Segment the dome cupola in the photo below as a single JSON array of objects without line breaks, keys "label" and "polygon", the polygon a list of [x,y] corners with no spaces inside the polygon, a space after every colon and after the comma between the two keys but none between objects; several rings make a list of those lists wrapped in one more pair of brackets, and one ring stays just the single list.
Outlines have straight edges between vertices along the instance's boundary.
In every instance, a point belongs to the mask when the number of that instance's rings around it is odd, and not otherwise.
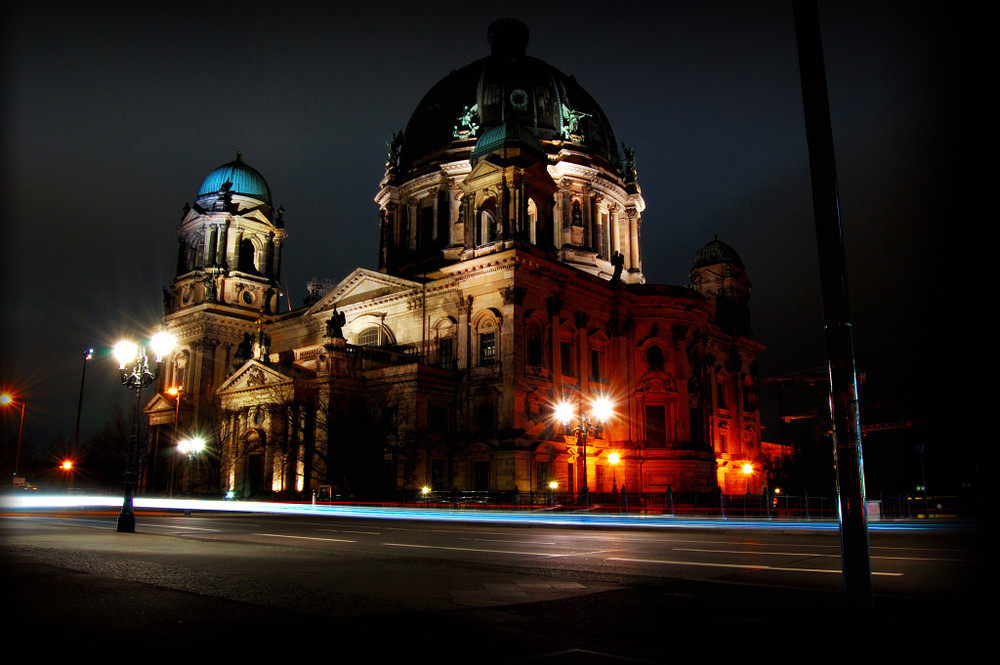
[{"label": "dome cupola", "polygon": [[242,154],[238,152],[235,160],[220,166],[209,173],[203,181],[198,191],[197,197],[214,196],[224,193],[240,195],[259,200],[271,206],[271,192],[265,180],[261,174],[243,161]]},{"label": "dome cupola", "polygon": [[575,79],[542,60],[527,55],[529,31],[524,22],[508,18],[492,22],[487,32],[490,54],[449,73],[429,90],[411,115],[405,130],[394,133],[387,156],[386,169],[376,200],[381,211],[379,268],[396,275],[421,275],[445,265],[511,249],[518,245],[532,245],[559,261],[608,280],[617,272],[624,283],[643,283],[638,233],[645,204],[635,178],[633,150],[624,166],[615,134],[601,107]]}]

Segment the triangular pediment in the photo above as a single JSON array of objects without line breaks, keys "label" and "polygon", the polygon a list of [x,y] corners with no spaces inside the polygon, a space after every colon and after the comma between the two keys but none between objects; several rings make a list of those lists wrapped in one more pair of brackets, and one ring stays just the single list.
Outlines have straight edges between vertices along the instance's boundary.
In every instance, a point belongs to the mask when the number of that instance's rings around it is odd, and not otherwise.
[{"label": "triangular pediment", "polygon": [[219,387],[217,392],[223,402],[223,408],[231,408],[239,405],[243,398],[252,397],[254,403],[277,403],[291,400],[295,392],[292,378],[269,366],[255,360],[249,360]]},{"label": "triangular pediment", "polygon": [[307,314],[313,314],[325,311],[331,310],[336,306],[342,309],[350,305],[360,302],[367,302],[391,296],[409,292],[419,287],[419,283],[364,268],[356,268],[352,273],[328,292],[308,310]]},{"label": "triangular pediment", "polygon": [[150,425],[168,425],[174,421],[176,412],[177,404],[176,399],[169,398],[158,392],[143,408],[143,412],[149,419]]},{"label": "triangular pediment", "polygon": [[159,393],[157,393],[146,405],[143,409],[143,411],[146,415],[162,411],[168,411],[173,412],[176,407],[176,403],[174,399],[170,399]]},{"label": "triangular pediment", "polygon": [[471,170],[464,180],[464,182],[470,184],[475,183],[474,187],[482,186],[482,180],[491,178],[498,179],[504,170],[495,164],[486,160],[481,160]]}]

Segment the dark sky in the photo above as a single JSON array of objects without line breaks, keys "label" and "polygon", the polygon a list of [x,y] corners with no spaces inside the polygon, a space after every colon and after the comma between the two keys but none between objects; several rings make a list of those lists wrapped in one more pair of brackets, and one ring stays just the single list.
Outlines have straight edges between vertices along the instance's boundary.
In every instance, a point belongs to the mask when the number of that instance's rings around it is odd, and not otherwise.
[{"label": "dark sky", "polygon": [[[501,15],[521,18],[532,30],[528,52],[575,76],[602,106],[620,141],[636,148],[639,180],[647,205],[642,228],[643,265],[648,282],[685,284],[693,254],[715,235],[739,251],[752,279],[755,335],[769,347],[760,360],[762,376],[823,366],[822,314],[804,124],[791,2],[536,2],[373,3],[350,10],[293,11],[275,3],[239,11],[239,5],[202,5],[158,11],[57,10],[42,3],[16,3],[3,22],[3,279],[1,383],[27,397],[26,433],[38,441],[72,435],[84,349],[93,345],[99,353],[88,367],[82,440],[129,400],[106,351],[120,335],[148,330],[161,317],[161,289],[173,279],[177,222],[207,173],[242,151],[245,161],[263,174],[286,213],[288,239],[283,256],[284,281],[293,306],[301,304],[310,277],[344,278],[355,266],[377,267],[377,208],[374,203],[390,133],[402,128],[425,92],[450,71],[487,54],[486,27]],[[961,2],[917,8],[913,3],[826,2],[821,12],[858,364],[873,385],[900,402],[914,399],[915,387],[927,371],[925,344],[939,344],[937,323],[967,203],[964,147],[971,93]]]}]

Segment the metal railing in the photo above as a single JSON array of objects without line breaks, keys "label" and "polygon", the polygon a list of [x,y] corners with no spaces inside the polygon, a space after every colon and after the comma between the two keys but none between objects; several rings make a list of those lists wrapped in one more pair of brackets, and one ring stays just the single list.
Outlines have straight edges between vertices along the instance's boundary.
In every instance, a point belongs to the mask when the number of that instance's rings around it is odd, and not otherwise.
[{"label": "metal railing", "polygon": [[505,491],[433,491],[425,494],[415,491],[401,497],[401,503],[427,507],[467,509],[484,508],[514,510],[552,510],[571,511],[586,510],[592,512],[705,517],[819,520],[836,518],[836,502],[827,497],[777,495],[768,497],[761,495],[727,495],[716,493],[651,493],[591,492],[587,501],[577,494],[542,490],[527,492]]}]

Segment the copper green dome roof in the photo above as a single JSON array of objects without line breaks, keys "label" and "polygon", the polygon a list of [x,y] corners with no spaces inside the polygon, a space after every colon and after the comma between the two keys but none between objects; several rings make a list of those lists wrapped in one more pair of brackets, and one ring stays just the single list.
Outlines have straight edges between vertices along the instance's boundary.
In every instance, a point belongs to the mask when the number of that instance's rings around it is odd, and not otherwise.
[{"label": "copper green dome roof", "polygon": [[575,80],[542,60],[527,56],[528,27],[514,18],[493,22],[489,29],[490,55],[452,72],[432,87],[414,111],[405,129],[400,152],[399,172],[406,173],[433,168],[450,149],[461,148],[473,149],[476,140],[492,129],[507,123],[514,123],[530,132],[548,152],[555,153],[562,141],[572,142],[577,150],[601,159],[616,171],[621,169],[618,144],[612,128],[599,105]]},{"label": "copper green dome roof", "polygon": [[716,237],[710,242],[703,246],[696,254],[693,261],[692,267],[697,268],[720,263],[729,263],[744,269],[744,265],[738,254],[732,247],[721,241]]},{"label": "copper green dome roof", "polygon": [[242,161],[241,153],[237,153],[236,159],[215,169],[204,179],[198,192],[198,197],[215,194],[224,189],[231,193],[248,196],[262,201],[271,205],[271,195],[269,187],[261,174]]},{"label": "copper green dome roof", "polygon": [[478,139],[471,155],[470,160],[473,164],[486,155],[508,148],[514,148],[527,151],[544,160],[544,149],[536,137],[528,130],[515,122],[506,122],[487,131]]}]

